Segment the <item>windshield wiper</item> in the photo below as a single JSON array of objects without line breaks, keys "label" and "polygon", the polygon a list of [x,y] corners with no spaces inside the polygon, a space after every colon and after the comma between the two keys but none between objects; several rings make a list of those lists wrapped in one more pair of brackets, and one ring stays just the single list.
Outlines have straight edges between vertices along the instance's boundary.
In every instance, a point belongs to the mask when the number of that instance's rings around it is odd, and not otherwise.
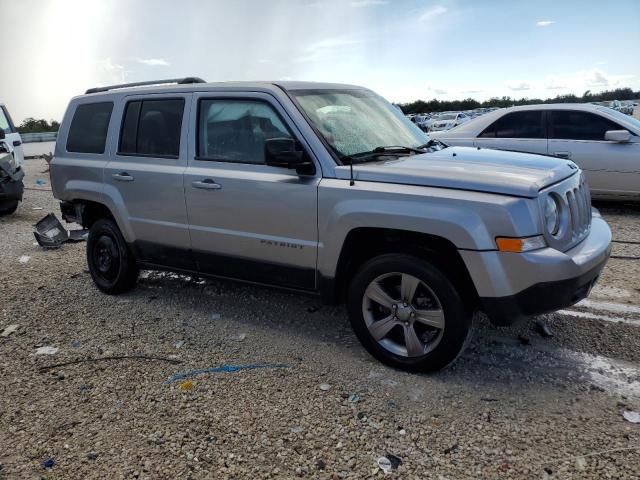
[{"label": "windshield wiper", "polygon": [[437,144],[441,145],[443,149],[444,148],[448,148],[450,146],[438,139],[430,139],[428,142],[415,148],[422,149],[429,148]]},{"label": "windshield wiper", "polygon": [[418,154],[425,153],[424,151],[418,148],[403,146],[380,146],[368,151],[356,153],[348,156],[350,160],[356,163],[361,162],[366,162],[369,157],[375,158],[380,156],[401,154],[406,153]]}]

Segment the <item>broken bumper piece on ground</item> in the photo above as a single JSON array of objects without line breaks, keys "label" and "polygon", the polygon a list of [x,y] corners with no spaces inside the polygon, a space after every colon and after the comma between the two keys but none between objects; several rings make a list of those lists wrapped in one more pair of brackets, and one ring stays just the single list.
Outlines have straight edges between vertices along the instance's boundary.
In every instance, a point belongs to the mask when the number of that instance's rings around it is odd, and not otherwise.
[{"label": "broken bumper piece on ground", "polygon": [[64,242],[78,242],[86,240],[89,231],[83,229],[67,231],[62,225],[54,213],[49,213],[35,225],[34,235],[38,244],[44,248],[59,248]]}]

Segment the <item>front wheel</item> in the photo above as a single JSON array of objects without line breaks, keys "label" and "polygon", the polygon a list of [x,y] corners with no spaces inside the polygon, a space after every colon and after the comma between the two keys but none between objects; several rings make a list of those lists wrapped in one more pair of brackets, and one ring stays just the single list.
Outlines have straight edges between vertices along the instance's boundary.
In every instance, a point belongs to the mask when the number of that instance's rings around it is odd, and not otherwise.
[{"label": "front wheel", "polygon": [[377,359],[391,366],[412,371],[434,371],[444,368],[455,360],[463,350],[472,331],[472,315],[467,310],[459,293],[442,271],[423,259],[407,255],[387,254],[368,261],[353,278],[348,290],[348,312],[353,329],[364,347]]},{"label": "front wheel", "polygon": [[109,219],[100,219],[91,226],[87,241],[87,258],[89,270],[95,284],[103,292],[109,294],[116,294],[126,292],[135,286],[139,272],[137,265],[120,231],[114,221]]}]

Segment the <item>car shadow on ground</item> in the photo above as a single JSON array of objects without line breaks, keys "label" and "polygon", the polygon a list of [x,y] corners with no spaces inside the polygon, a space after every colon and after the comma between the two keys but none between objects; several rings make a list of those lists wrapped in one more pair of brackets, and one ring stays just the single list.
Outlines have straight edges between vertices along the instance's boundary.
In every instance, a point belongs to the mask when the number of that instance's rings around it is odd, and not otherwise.
[{"label": "car shadow on ground", "polygon": [[[322,360],[324,370],[344,370],[346,365],[359,374],[364,381],[402,390],[409,400],[419,401],[435,383],[446,385],[446,389],[476,389],[480,397],[495,394],[545,395],[552,391],[566,391],[568,384],[580,392],[596,390],[640,397],[640,370],[634,365],[591,354],[578,352],[535,336],[531,323],[499,328],[491,326],[486,318],[479,315],[474,319],[475,335],[469,346],[453,366],[441,372],[427,375],[408,374],[382,365],[366,353],[351,330],[344,307],[323,307],[316,297],[286,292],[266,287],[248,285],[228,280],[215,280],[164,272],[143,272],[138,288],[126,296],[135,301],[163,301],[163,292],[181,292],[170,300],[183,304],[186,316],[190,318],[191,333],[207,348],[222,350],[232,357],[237,350],[234,332],[256,333],[262,336],[272,334],[274,338],[287,339],[278,351],[278,358],[272,358],[268,344],[257,348],[253,353],[263,361],[282,361],[288,358],[306,363]],[[207,331],[212,325],[211,316],[224,319],[229,335],[211,345],[206,344]],[[315,347],[331,349],[332,355],[316,355]]]}]

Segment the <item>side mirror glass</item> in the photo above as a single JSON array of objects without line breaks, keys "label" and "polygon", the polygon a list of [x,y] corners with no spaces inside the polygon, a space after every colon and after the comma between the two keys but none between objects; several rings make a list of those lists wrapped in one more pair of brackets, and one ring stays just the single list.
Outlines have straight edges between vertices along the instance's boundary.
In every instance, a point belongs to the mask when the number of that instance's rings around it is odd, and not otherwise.
[{"label": "side mirror glass", "polygon": [[631,141],[631,135],[629,131],[625,130],[610,130],[605,132],[605,141],[611,141],[621,143],[625,143]]},{"label": "side mirror glass", "polygon": [[308,157],[305,151],[301,149],[297,141],[291,138],[274,138],[265,140],[265,161],[266,165],[291,169],[295,169],[300,174],[313,174],[315,170],[311,161]]}]

